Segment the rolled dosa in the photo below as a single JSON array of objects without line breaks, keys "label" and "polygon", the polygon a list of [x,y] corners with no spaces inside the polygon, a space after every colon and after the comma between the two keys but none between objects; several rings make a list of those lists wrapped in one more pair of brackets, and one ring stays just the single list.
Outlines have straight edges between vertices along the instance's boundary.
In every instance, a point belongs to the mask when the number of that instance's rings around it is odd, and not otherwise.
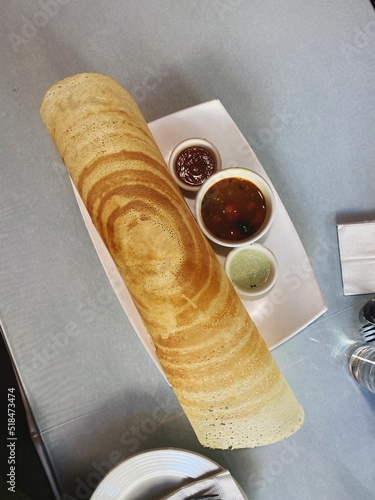
[{"label": "rolled dosa", "polygon": [[201,232],[181,193],[169,173],[162,155],[137,105],[129,93],[117,82],[104,74],[82,73],[65,79],[55,84],[47,91],[41,106],[41,116],[91,217],[113,258],[155,345],[157,357],[201,444],[206,447],[223,449],[253,447],[272,443],[291,435],[303,424],[303,410],[280,371],[260,334],[230,282],[210,245]]}]

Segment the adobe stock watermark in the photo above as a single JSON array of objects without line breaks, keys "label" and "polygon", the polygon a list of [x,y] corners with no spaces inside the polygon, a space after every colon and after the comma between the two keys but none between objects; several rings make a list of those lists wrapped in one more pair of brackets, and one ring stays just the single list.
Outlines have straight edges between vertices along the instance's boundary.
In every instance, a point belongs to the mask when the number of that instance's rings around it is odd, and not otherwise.
[{"label": "adobe stock watermark", "polygon": [[295,440],[288,438],[281,442],[282,449],[277,458],[268,462],[264,470],[260,472],[255,472],[250,475],[248,479],[248,483],[249,487],[254,488],[259,491],[263,489],[267,484],[271,484],[279,477],[281,477],[286,467],[291,465],[298,460],[300,454]]},{"label": "adobe stock watermark", "polygon": [[161,406],[156,406],[148,416],[143,418],[138,422],[133,424],[124,432],[120,436],[118,440],[118,446],[110,451],[104,459],[100,461],[91,461],[91,470],[84,479],[77,477],[75,480],[75,487],[74,496],[64,493],[61,497],[62,500],[88,500],[92,495],[93,491],[98,485],[106,474],[116,465],[141,448],[142,443],[145,443],[156,431],[160,423],[167,414],[165,409]]},{"label": "adobe stock watermark", "polygon": [[156,69],[150,67],[146,67],[144,75],[138,84],[134,87],[129,89],[129,91],[132,96],[137,103],[144,101],[150,93],[154,91],[163,84],[165,80],[171,81],[171,75],[169,71],[163,68]]},{"label": "adobe stock watermark", "polygon": [[349,42],[341,41],[341,50],[344,56],[348,63],[352,63],[359,54],[366,48],[373,44],[375,40],[375,18],[366,24],[363,29],[357,28],[356,32],[351,41]]},{"label": "adobe stock watermark", "polygon": [[73,0],[38,0],[37,4],[40,8],[29,18],[23,15],[21,17],[22,25],[19,32],[17,33],[12,32],[8,34],[8,38],[11,44],[12,48],[16,53],[20,53],[20,46],[26,44],[36,36],[39,30],[47,25],[50,19],[54,17],[59,12],[60,6],[70,3]]},{"label": "adobe stock watermark", "polygon": [[236,156],[231,158],[229,157],[225,162],[228,167],[243,167],[246,165],[250,166],[253,161],[257,161],[257,158],[254,152],[244,140],[238,147],[234,149],[233,154]]},{"label": "adobe stock watermark", "polygon": [[[292,123],[298,115],[298,113],[291,113],[284,107],[283,111],[275,109],[273,111],[267,126],[260,129],[256,137],[252,141],[252,146],[255,146],[259,151],[263,149],[274,141],[282,130],[284,128]],[[246,163],[249,167],[253,161],[258,161],[254,150],[243,140],[240,145],[235,149],[234,153],[235,157],[229,158],[225,161],[226,165],[234,167],[238,166],[243,167]]]},{"label": "adobe stock watermark", "polygon": [[275,109],[273,110],[272,115],[266,127],[261,128],[258,133],[254,140],[254,146],[259,150],[263,150],[267,146],[273,143],[276,139],[278,135],[283,129],[291,124],[295,120],[299,113],[290,113],[285,107],[282,111]]},{"label": "adobe stock watermark", "polygon": [[29,354],[29,365],[24,368],[28,371],[42,371],[65,350],[70,343],[78,338],[82,335],[82,330],[79,325],[79,318],[84,320],[87,327],[93,323],[96,319],[98,314],[106,312],[115,302],[114,298],[111,293],[103,291],[99,291],[94,298],[89,298],[83,303],[79,305],[73,317],[60,328],[58,328],[55,332],[51,332],[48,342],[45,343],[41,349],[32,348]]},{"label": "adobe stock watermark", "polygon": [[226,14],[231,13],[240,5],[243,3],[243,0],[213,0],[212,3],[215,8],[216,11],[218,16],[221,21],[224,21],[225,19]]},{"label": "adobe stock watermark", "polygon": [[278,306],[283,304],[287,299],[287,293],[282,289],[284,288],[291,292],[295,292],[301,289],[308,280],[311,279],[313,271],[310,265],[321,264],[327,262],[330,256],[337,249],[321,240],[315,249],[309,260],[305,260],[297,264],[293,264],[280,275],[278,279],[283,285],[272,290],[267,297],[267,301],[263,302],[251,315],[258,328],[262,325],[263,321],[271,315]]}]

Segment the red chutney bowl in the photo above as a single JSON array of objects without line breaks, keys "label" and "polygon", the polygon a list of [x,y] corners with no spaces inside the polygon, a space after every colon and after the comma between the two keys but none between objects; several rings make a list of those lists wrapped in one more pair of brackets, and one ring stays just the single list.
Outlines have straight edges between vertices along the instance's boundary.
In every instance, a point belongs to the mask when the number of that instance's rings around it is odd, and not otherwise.
[{"label": "red chutney bowl", "polygon": [[171,175],[180,188],[190,191],[198,191],[204,182],[213,174],[221,170],[221,157],[218,150],[213,144],[206,140],[201,138],[190,138],[183,141],[176,146],[171,153],[168,165]]},{"label": "red chutney bowl", "polygon": [[214,174],[203,183],[196,196],[194,209],[196,219],[202,231],[211,241],[226,247],[238,247],[248,245],[260,239],[269,229],[273,221],[275,206],[275,199],[272,188],[264,178],[252,170],[238,167],[229,167]]}]

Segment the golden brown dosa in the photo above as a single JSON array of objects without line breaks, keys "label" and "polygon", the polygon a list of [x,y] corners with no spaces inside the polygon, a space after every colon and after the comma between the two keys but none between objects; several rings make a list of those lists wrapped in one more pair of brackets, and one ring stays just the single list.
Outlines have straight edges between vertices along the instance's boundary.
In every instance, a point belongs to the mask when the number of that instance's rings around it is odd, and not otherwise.
[{"label": "golden brown dosa", "polygon": [[108,76],[84,72],[54,84],[45,95],[41,108],[41,115],[95,225],[108,248],[127,286],[156,347],[156,352],[165,373],[201,444],[207,447],[222,449],[252,447],[272,443],[290,435],[303,424],[303,411],[225,273],[168,172],[165,162],[136,103],[123,87]]}]

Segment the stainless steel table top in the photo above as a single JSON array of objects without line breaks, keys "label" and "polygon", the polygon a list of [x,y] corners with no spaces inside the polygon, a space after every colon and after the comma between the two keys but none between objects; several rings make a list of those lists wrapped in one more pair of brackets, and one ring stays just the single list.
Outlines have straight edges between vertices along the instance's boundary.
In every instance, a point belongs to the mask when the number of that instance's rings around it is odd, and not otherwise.
[{"label": "stainless steel table top", "polygon": [[[0,268],[0,317],[6,341],[21,381],[59,495],[66,499],[86,499],[100,478],[112,465],[137,452],[157,447],[176,447],[199,452],[229,469],[251,499],[372,499],[375,494],[375,478],[371,473],[375,447],[375,398],[348,379],[332,353],[335,347],[356,336],[358,313],[367,296],[343,297],[336,229],[337,222],[374,219],[375,151],[375,15],[369,0],[323,1],[290,0],[286,2],[243,0],[181,1],[23,0],[1,4],[1,23]],[[46,89],[57,80],[81,71],[97,71],[111,75],[131,91],[148,121],[211,99],[220,99],[254,150],[278,192],[302,240],[329,308],[326,313],[311,325],[272,352],[307,413],[303,429],[286,441],[260,449],[229,451],[206,450],[200,446],[173,393],[147,355],[116,298],[87,233],[63,165],[39,116],[39,107]]]}]

